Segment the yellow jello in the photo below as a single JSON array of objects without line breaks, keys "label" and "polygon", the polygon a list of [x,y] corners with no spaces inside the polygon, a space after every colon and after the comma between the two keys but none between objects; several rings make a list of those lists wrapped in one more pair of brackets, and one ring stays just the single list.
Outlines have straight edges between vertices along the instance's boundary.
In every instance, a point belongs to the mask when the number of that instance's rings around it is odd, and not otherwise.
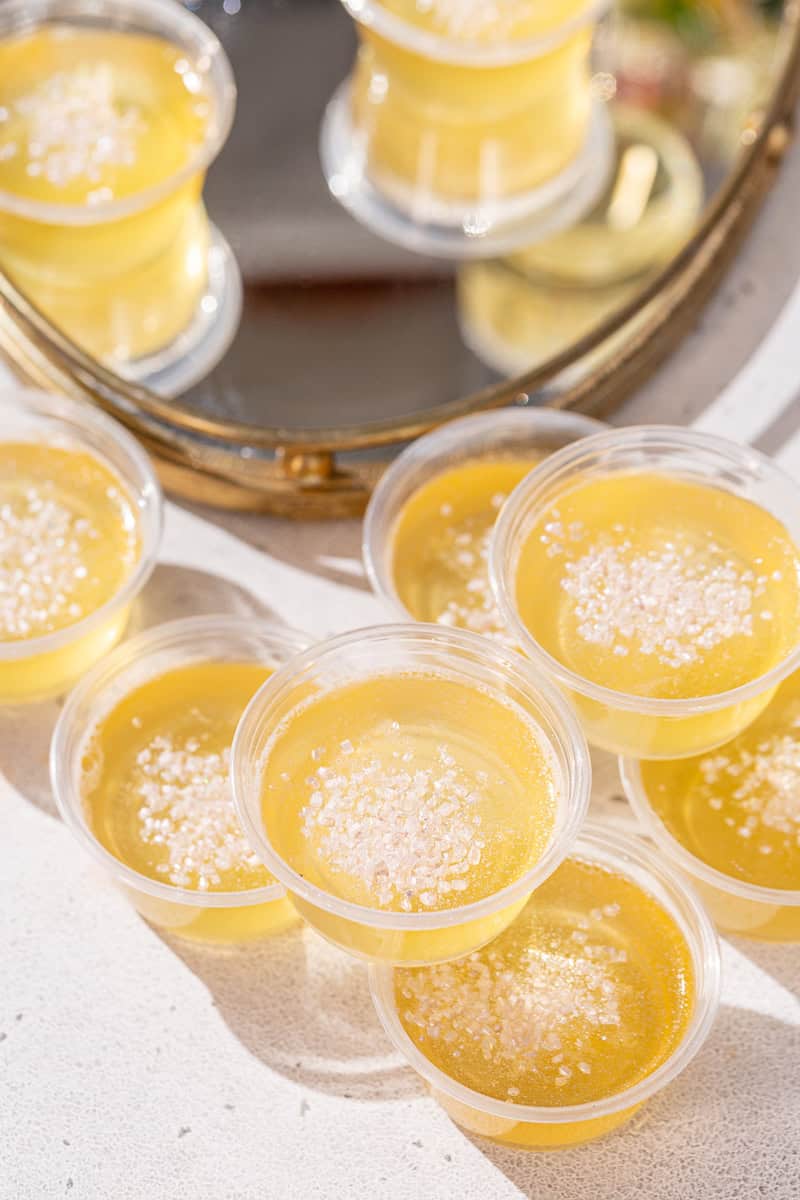
[{"label": "yellow jello", "polygon": [[498,512],[512,490],[536,463],[534,456],[518,459],[497,459],[464,463],[434,477],[410,497],[397,517],[390,550],[394,583],[398,598],[415,619],[464,628],[512,643],[508,636],[489,584],[488,565],[489,543]]},{"label": "yellow jello", "polygon": [[385,961],[430,962],[455,957],[483,944],[508,924],[540,880],[552,870],[585,805],[586,749],[577,741],[564,745],[559,723],[563,717],[570,738],[577,733],[567,709],[552,712],[520,658],[471,635],[424,626],[396,626],[363,631],[334,640],[297,661],[297,672],[270,680],[254,700],[236,736],[234,774],[238,808],[248,835],[268,867],[286,886],[299,911],[321,933],[353,954]]},{"label": "yellow jello", "polygon": [[[31,393],[13,392],[0,399],[3,419],[10,428],[10,440],[0,441],[0,704],[44,698],[67,688],[117,641],[126,626],[134,594],[151,570],[159,522],[160,500],[156,482],[142,452],[121,430],[87,410]],[[114,457],[114,467],[95,444]]]},{"label": "yellow jello", "polygon": [[771,670],[797,641],[800,624],[800,553],[784,527],[762,508],[723,490],[647,472],[613,477],[576,486],[552,504],[533,529],[519,555],[515,591],[521,619],[547,651],[585,679],[634,695],[663,699],[705,696],[731,690]]},{"label": "yellow jello", "polygon": [[[123,864],[139,874],[177,889],[209,893],[253,893],[253,905],[188,910],[193,920],[179,922],[176,930],[185,936],[240,941],[287,925],[294,911],[284,898],[263,903],[263,891],[275,883],[249,846],[234,811],[230,777],[231,742],[241,714],[270,671],[260,664],[209,661],[182,666],[147,681],[129,694],[96,726],[84,752],[82,790],[89,828],[101,844]],[[157,924],[172,925],[170,902],[138,895],[136,905]]]},{"label": "yellow jello", "polygon": [[[644,762],[639,765],[637,792],[654,817],[692,859],[680,857],[690,871],[713,916],[723,928],[770,940],[800,940],[800,674],[784,682],[763,714],[734,740],[702,756],[662,763]],[[712,870],[702,873],[702,863]]]},{"label": "yellow jello", "polygon": [[[765,506],[725,486],[661,470],[615,468],[612,447],[631,452],[648,433],[631,430],[590,439],[586,453],[597,459],[590,472],[582,474],[577,451],[573,471],[563,451],[530,476],[499,526],[493,567],[502,609],[527,651],[541,660],[570,692],[591,741],[638,757],[671,758],[702,751],[733,737],[759,714],[771,697],[770,672],[785,669],[800,642],[800,552],[786,525]],[[713,451],[702,435],[679,434],[675,441],[699,439],[698,453]],[[790,481],[768,465],[763,474],[775,473],[775,486],[789,491]],[[749,452],[723,444],[725,454],[746,456]],[[609,447],[611,469],[602,470],[604,447]],[[563,484],[547,477],[559,474],[563,462]],[[671,434],[653,433],[667,445]],[[548,494],[533,500],[541,487]]]},{"label": "yellow jello", "polygon": [[[39,26],[0,13],[0,265],[31,300],[84,349],[103,359],[126,361],[147,355],[171,342],[189,323],[205,286],[209,229],[200,198],[204,167],[227,116],[220,109],[232,103],[211,84],[217,42],[194,18],[168,4],[150,4],[142,19],[144,27],[158,14],[153,34],[126,27],[125,13],[108,0],[108,28],[60,17],[45,6]],[[169,294],[168,307],[152,298]],[[166,34],[174,24],[176,41]]]},{"label": "yellow jello", "polygon": [[444,911],[492,896],[517,880],[541,857],[554,831],[556,802],[553,766],[537,731],[517,711],[476,688],[433,675],[396,675],[357,682],[318,698],[292,715],[270,745],[263,780],[264,827],[277,851],[306,880],[346,901],[393,912]]},{"label": "yellow jello", "polygon": [[697,1023],[699,1008],[715,1002],[715,988],[698,1004],[699,967],[705,992],[707,970],[717,973],[713,936],[705,929],[707,955],[690,942],[690,933],[638,877],[629,875],[630,863],[621,855],[618,865],[593,855],[590,837],[586,856],[578,848],[533,895],[515,921],[491,944],[453,963],[373,974],[373,993],[389,1032],[431,1085],[435,1096],[455,1120],[470,1131],[507,1143],[542,1149],[581,1142],[602,1135],[628,1119],[655,1086],[647,1084],[684,1050],[691,1023]]},{"label": "yellow jello", "polygon": [[408,617],[488,635],[507,646],[517,646],[498,610],[490,584],[488,562],[492,532],[503,503],[521,480],[549,454],[607,427],[581,414],[540,407],[514,407],[469,415],[446,423],[415,441],[400,454],[377,483],[365,516],[363,553],[366,572],[375,591],[390,607]]},{"label": "yellow jello", "polygon": [[361,45],[351,85],[351,105],[355,136],[365,144],[370,177],[395,201],[424,219],[448,222],[448,206],[491,206],[531,193],[569,168],[585,144],[590,117],[589,54],[599,5],[570,0],[544,6],[536,3],[503,3],[396,0],[365,5],[345,2],[357,21]]},{"label": "yellow jello", "polygon": [[0,642],[39,638],[73,625],[107,603],[122,587],[140,556],[140,538],[133,503],[120,479],[108,466],[86,451],[24,442],[0,442]]}]

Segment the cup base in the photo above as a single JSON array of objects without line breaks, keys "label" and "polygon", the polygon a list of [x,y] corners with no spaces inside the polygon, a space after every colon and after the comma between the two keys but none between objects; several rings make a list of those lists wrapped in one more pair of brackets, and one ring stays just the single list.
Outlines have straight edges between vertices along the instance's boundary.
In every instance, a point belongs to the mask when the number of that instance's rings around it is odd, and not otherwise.
[{"label": "cup base", "polygon": [[207,376],[225,355],[237,332],[243,307],[243,287],[241,273],[233,251],[218,229],[212,223],[207,260],[207,284],[198,302],[191,323],[166,346],[151,354],[114,365],[115,370],[124,380],[144,386],[163,398],[173,398],[186,391]]},{"label": "cup base", "polygon": [[595,204],[607,182],[613,159],[613,130],[605,104],[594,103],[587,137],[579,155],[566,169],[541,186],[523,194],[492,202],[452,202],[413,190],[413,186],[368,172],[363,141],[353,126],[348,83],[338,88],[327,108],[320,133],[320,158],[331,195],[360,223],[388,241],[418,253],[456,260],[480,258],[506,253],[548,238],[580,220]]}]

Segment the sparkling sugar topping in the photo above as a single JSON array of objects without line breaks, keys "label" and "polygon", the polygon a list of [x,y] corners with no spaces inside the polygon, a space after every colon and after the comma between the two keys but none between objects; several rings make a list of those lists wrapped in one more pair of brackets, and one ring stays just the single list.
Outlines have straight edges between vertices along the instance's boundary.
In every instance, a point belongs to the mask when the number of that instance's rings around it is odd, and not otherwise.
[{"label": "sparkling sugar topping", "polygon": [[[114,74],[110,65],[79,65],[75,70],[53,74],[33,90],[15,100],[7,112],[24,121],[27,137],[27,174],[32,177],[42,177],[53,186],[63,187],[80,180],[100,184],[105,169],[131,166],[135,164],[137,140],[142,128],[142,117],[138,107],[130,103],[122,105],[115,97]],[[110,189],[102,188],[88,198],[97,202],[111,198]],[[4,157],[10,157],[8,146],[14,143],[6,143]]]},{"label": "sparkling sugar topping", "polygon": [[165,847],[167,858],[156,868],[172,885],[203,890],[221,886],[224,874],[238,870],[259,868],[259,859],[252,853],[235,815],[230,780],[230,751],[227,747],[222,753],[203,753],[197,739],[189,739],[181,749],[168,737],[157,736],[137,755],[137,763],[141,776],[137,792],[143,803],[138,813],[140,838],[145,845]]},{"label": "sparkling sugar topping", "polygon": [[530,7],[517,0],[416,0],[419,13],[431,16],[438,26],[451,36],[468,40],[491,34],[499,39],[512,34],[520,18],[520,9]]},{"label": "sparkling sugar topping", "polygon": [[[624,657],[631,651],[656,658],[666,667],[677,669],[698,661],[704,653],[732,638],[753,635],[753,606],[755,597],[763,594],[766,580],[722,557],[718,547],[710,544],[707,554],[676,539],[644,553],[635,552],[627,539],[616,545],[593,545],[575,560],[565,564],[561,587],[573,599],[578,633],[584,641]],[[561,553],[564,533],[557,521],[547,527],[548,555]]]},{"label": "sparkling sugar topping", "polygon": [[[451,598],[435,618],[438,623],[446,626],[463,628],[492,637],[496,640],[513,647],[516,643],[505,633],[503,618],[495,601],[489,580],[488,563],[491,539],[497,514],[507,497],[506,493],[498,492],[491,498],[491,513],[483,517],[473,518],[447,530],[441,556],[448,569],[462,584],[462,596]],[[443,506],[439,515],[447,517],[447,506]]]},{"label": "sparkling sugar topping", "polygon": [[[444,1044],[455,1057],[475,1046],[490,1067],[501,1063],[519,1075],[530,1071],[552,1080],[556,1087],[565,1087],[576,1071],[590,1075],[592,1067],[585,1059],[585,1039],[593,1030],[620,1025],[619,994],[612,974],[614,962],[624,961],[626,952],[607,945],[580,946],[574,955],[529,944],[513,955],[491,947],[473,954],[462,961],[404,973],[400,995],[406,1003],[402,1015],[405,1022],[420,1031],[420,1041]],[[520,1090],[510,1086],[507,1099],[516,1100]],[[589,938],[581,929],[574,933]]]},{"label": "sparkling sugar topping", "polygon": [[83,559],[86,545],[99,539],[100,535],[88,519],[77,515],[37,486],[31,485],[0,504],[0,640],[22,638],[49,632],[86,615],[76,596],[87,582],[88,571]]},{"label": "sparkling sugar topping", "polygon": [[[741,837],[752,838],[765,831],[784,835],[800,846],[800,736],[795,732],[766,738],[753,749],[742,746],[733,751],[721,752],[707,756],[700,764],[707,799],[712,808],[721,809],[724,802],[717,797],[715,785],[722,780],[734,782],[731,798],[738,808],[739,816],[725,816],[725,822],[735,828]],[[765,853],[770,853],[770,842],[764,842],[760,849]],[[800,715],[794,723],[800,730]]]},{"label": "sparkling sugar topping", "polygon": [[436,908],[446,896],[467,890],[467,873],[479,865],[485,844],[479,833],[481,822],[474,779],[465,774],[447,751],[439,749],[437,766],[425,769],[411,766],[412,754],[398,751],[390,764],[378,760],[354,761],[352,769],[319,766],[310,779],[311,797],[301,813],[303,836],[316,840],[319,854],[336,870],[361,880],[384,908],[398,902],[402,911],[412,911],[415,907]]}]

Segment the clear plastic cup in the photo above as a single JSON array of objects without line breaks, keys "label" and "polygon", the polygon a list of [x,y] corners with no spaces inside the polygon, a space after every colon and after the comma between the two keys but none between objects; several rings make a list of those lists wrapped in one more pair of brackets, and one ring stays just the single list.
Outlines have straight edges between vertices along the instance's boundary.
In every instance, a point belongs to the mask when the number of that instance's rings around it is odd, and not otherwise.
[{"label": "clear plastic cup", "polygon": [[0,704],[14,704],[48,698],[64,691],[114,646],[124,632],[134,600],[145,585],[155,565],[162,530],[162,498],[159,484],[149,458],[140,445],[122,426],[89,405],[40,392],[11,387],[0,391],[0,420],[3,441],[49,443],[89,453],[116,474],[128,494],[133,512],[137,516],[140,541],[139,560],[119,591],[103,605],[71,625],[40,637],[0,642]]},{"label": "clear plastic cup", "polygon": [[401,453],[383,475],[374,491],[365,515],[363,535],[363,558],[367,575],[374,591],[393,615],[402,621],[414,617],[399,598],[393,575],[393,540],[396,524],[405,504],[416,491],[441,473],[470,462],[508,458],[537,460],[579,439],[607,429],[604,423],[578,413],[543,407],[501,409],[467,416],[450,422],[415,441]]},{"label": "clear plastic cup", "polygon": [[796,543],[800,546],[800,487],[771,460],[752,449],[715,436],[669,426],[641,426],[600,434],[558,452],[528,476],[509,498],[498,520],[490,553],[490,575],[497,602],[510,630],[532,661],[558,683],[578,713],[588,740],[594,745],[624,756],[655,759],[687,757],[723,744],[752,722],[770,701],[779,683],[800,665],[800,624],[797,643],[782,661],[762,675],[734,689],[715,694],[675,699],[641,697],[594,683],[571,670],[542,647],[520,618],[515,599],[516,573],[521,549],[529,532],[552,501],[575,486],[600,477],[639,471],[652,472],[718,488],[755,503],[781,522]]},{"label": "clear plastic cup", "polygon": [[373,0],[342,0],[356,23],[360,46],[353,73],[331,101],[322,130],[321,157],[331,192],[355,217],[387,239],[417,251],[454,258],[480,257],[509,250],[548,236],[572,224],[593,206],[605,183],[612,159],[613,133],[603,104],[593,101],[590,84],[590,54],[596,25],[607,7],[606,0],[576,0],[553,7],[522,30],[492,28],[476,33],[460,28],[436,30],[425,26],[433,6],[407,6]]},{"label": "clear plastic cup", "polygon": [[623,1124],[648,1100],[678,1076],[700,1050],[712,1027],[719,1001],[721,967],[718,942],[712,925],[693,893],[659,855],[639,840],[588,822],[573,848],[574,855],[622,874],[655,898],[676,921],[689,946],[695,975],[694,1008],[683,1038],[670,1057],[646,1078],[626,1090],[592,1102],[575,1105],[545,1107],[521,1105],[489,1097],[455,1081],[423,1055],[406,1032],[397,1013],[394,991],[394,972],[391,967],[373,966],[370,970],[370,985],[377,1013],[391,1042],[429,1087],[434,1098],[458,1125],[470,1132],[503,1144],[534,1150],[556,1149],[594,1140]]},{"label": "clear plastic cup", "polygon": [[283,929],[297,917],[280,883],[242,891],[200,891],[159,882],[133,869],[109,852],[94,834],[88,822],[81,791],[82,759],[95,726],[133,689],[173,669],[205,661],[260,664],[278,670],[311,644],[309,636],[269,622],[224,615],[185,618],[148,630],[127,641],[84,679],[70,695],[54,731],[50,755],[51,782],[60,814],[80,844],[109,875],[145,919],[157,926],[182,937],[210,942],[227,943],[247,941]]},{"label": "clear plastic cup", "polygon": [[662,855],[689,878],[718,927],[725,932],[757,940],[776,942],[800,942],[800,888],[793,890],[764,887],[729,876],[699,859],[675,838],[652,807],[643,784],[639,762],[632,759],[620,758],[619,763],[620,775],[625,793],[644,831],[652,838]]},{"label": "clear plastic cup", "polygon": [[[235,260],[217,231],[210,227],[201,196],[206,170],[220,152],[232,125],[236,92],[230,65],[217,37],[195,16],[173,0],[9,0],[0,7],[0,42],[51,26],[66,26],[79,32],[144,34],[179,48],[186,56],[186,67],[197,76],[197,98],[204,97],[209,110],[205,135],[179,170],[134,194],[93,203],[55,203],[0,189],[0,266],[35,305],[80,348],[112,366],[124,366],[126,376],[143,380],[184,358],[186,336],[197,325],[205,329],[209,322],[202,303],[206,295],[225,296],[234,313],[241,286]],[[224,287],[210,275],[210,260],[215,254],[233,281]],[[218,316],[229,343],[235,331],[223,310]],[[216,345],[218,358],[227,346]]]},{"label": "clear plastic cup", "polygon": [[[456,958],[488,942],[503,930],[521,909],[531,892],[549,876],[568,852],[586,812],[590,785],[588,750],[573,714],[554,688],[542,681],[521,656],[474,634],[422,624],[375,627],[349,633],[313,647],[267,681],[251,702],[236,733],[233,754],[233,775],[238,814],[249,841],[270,872],[284,884],[297,910],[318,933],[352,955],[376,961],[421,964]],[[277,851],[266,830],[262,806],[263,763],[273,734],[300,704],[331,689],[381,674],[398,673],[434,673],[473,686],[513,704],[536,724],[550,749],[559,790],[554,830],[540,859],[509,886],[476,902],[444,910],[412,913],[388,911],[346,901],[308,881]]]}]

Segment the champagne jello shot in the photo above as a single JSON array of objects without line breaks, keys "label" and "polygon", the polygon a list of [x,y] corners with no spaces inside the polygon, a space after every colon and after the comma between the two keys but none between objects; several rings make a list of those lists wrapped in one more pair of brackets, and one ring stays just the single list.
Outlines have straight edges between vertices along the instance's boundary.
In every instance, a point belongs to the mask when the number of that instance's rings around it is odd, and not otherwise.
[{"label": "champagne jello shot", "polygon": [[[42,313],[83,350],[132,378],[168,380],[167,369],[194,379],[201,363],[210,370],[210,353],[220,356],[234,332],[241,286],[234,258],[206,215],[201,196],[205,172],[226,141],[233,115],[236,91],[228,62],[214,34],[186,8],[169,0],[8,0],[0,6],[0,266]],[[214,323],[208,317],[212,299],[216,304]]]},{"label": "champagne jello shot", "polygon": [[637,758],[668,759],[701,753],[734,737],[760,714],[779,684],[800,662],[800,488],[770,460],[750,449],[710,435],[654,425],[609,432],[557,453],[533,472],[512,495],[499,519],[491,551],[491,579],[501,612],[524,651],[561,686],[577,710],[590,743]]},{"label": "champagne jello shot", "polygon": [[10,387],[0,394],[0,705],[47,699],[65,690],[115,644],[125,630],[132,604],[153,570],[161,533],[161,492],[149,459],[137,442],[120,426],[91,407],[51,395]]},{"label": "champagne jello shot", "polygon": [[424,624],[359,630],[316,646],[271,678],[252,701],[238,729],[234,746],[234,785],[242,827],[266,866],[285,886],[300,914],[323,936],[355,956],[386,962],[426,963],[458,957],[487,942],[505,928],[567,852],[587,807],[590,773],[586,746],[574,717],[555,689],[540,681],[523,658],[472,634]]},{"label": "champagne jello shot", "polygon": [[500,510],[511,491],[545,456],[569,443],[607,428],[601,423],[583,415],[543,408],[517,408],[482,413],[455,420],[419,439],[402,452],[382,477],[373,494],[365,516],[363,553],[366,570],[374,591],[399,619],[412,619],[470,630],[514,646],[495,601],[489,581],[488,558],[490,538]]},{"label": "champagne jello shot", "polygon": [[125,642],[73,690],[56,727],[51,748],[51,780],[61,816],[83,846],[119,886],[146,920],[182,937],[216,943],[244,942],[282,929],[297,918],[282,886],[266,871],[245,836],[235,812],[231,779],[231,747],[237,723],[251,698],[270,675],[311,643],[306,635],[266,622],[228,616],[188,618],[165,624]]},{"label": "champagne jello shot", "polygon": [[465,1130],[507,1145],[546,1150],[594,1140],[621,1125],[686,1067],[707,1038],[719,1004],[720,954],[713,927],[697,899],[644,843],[588,824],[565,861],[534,894],[512,924],[489,945],[455,962],[416,968],[371,967],[371,988],[378,1015],[396,1048],[428,1084],[435,1099]]},{"label": "champagne jello shot", "polygon": [[612,158],[612,132],[604,106],[592,98],[590,58],[595,29],[607,6],[606,0],[557,0],[544,6],[536,0],[505,0],[502,4],[468,0],[342,0],[355,22],[360,45],[353,70],[328,107],[321,135],[321,157],[331,193],[361,221],[387,239],[417,251],[455,258],[472,258],[520,247],[570,225],[590,209],[604,186]]},{"label": "champagne jello shot", "polygon": [[796,673],[780,686],[774,698],[758,719],[734,740],[705,754],[668,762],[623,760],[620,765],[625,791],[643,826],[664,854],[690,878],[720,929],[760,940],[800,942],[800,674]]}]

